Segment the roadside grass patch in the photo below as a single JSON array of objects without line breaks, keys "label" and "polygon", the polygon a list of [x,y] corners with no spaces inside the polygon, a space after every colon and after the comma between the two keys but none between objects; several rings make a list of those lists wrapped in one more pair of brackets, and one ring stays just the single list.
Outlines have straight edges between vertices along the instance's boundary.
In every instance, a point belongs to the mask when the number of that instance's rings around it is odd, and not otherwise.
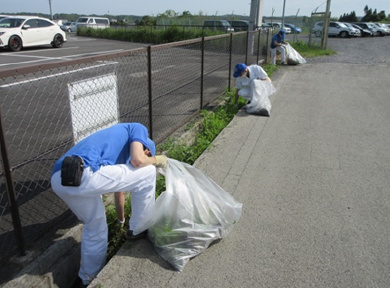
[{"label": "roadside grass patch", "polygon": [[295,42],[297,43],[290,43],[290,44],[302,57],[307,58],[315,57],[320,56],[328,56],[336,54],[336,52],[330,49],[322,49],[319,45],[315,44],[311,44],[310,47],[306,42],[300,41]]}]

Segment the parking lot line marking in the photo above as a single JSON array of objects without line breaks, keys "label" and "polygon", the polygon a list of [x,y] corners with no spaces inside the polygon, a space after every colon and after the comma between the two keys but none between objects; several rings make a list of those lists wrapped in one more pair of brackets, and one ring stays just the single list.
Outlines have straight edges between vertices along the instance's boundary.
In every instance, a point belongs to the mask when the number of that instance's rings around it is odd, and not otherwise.
[{"label": "parking lot line marking", "polygon": [[[52,60],[65,60],[69,61],[73,58],[87,55],[91,55],[91,53],[85,53],[83,54],[73,55],[58,57],[48,57],[42,56],[22,55],[18,55],[21,57],[40,58],[40,59],[29,61],[18,62],[14,63],[10,63],[0,64],[0,67],[14,65],[27,64],[45,61]],[[118,49],[116,50],[104,51],[93,53],[92,54],[100,55],[101,54],[106,54],[110,53],[123,51],[125,49]],[[17,55],[12,55],[15,56],[19,56]]]},{"label": "parking lot line marking", "polygon": [[[49,48],[51,49],[46,49],[30,51],[18,51],[17,53],[13,52],[4,53],[0,54],[0,55],[5,56],[16,56],[25,53],[38,53],[44,51],[53,51],[53,48]],[[61,50],[76,49],[81,48],[76,46],[75,47],[71,47],[61,48]]]},{"label": "parking lot line marking", "polygon": [[125,49],[119,49],[115,50],[111,50],[107,51],[95,52],[89,53],[79,54],[67,56],[63,56],[63,57],[67,58],[66,57],[70,58],[72,57],[76,57],[88,55],[95,54],[106,54],[110,53],[123,51]]},{"label": "parking lot line marking", "polygon": [[92,66],[90,67],[77,69],[75,70],[65,72],[53,74],[46,76],[40,77],[33,79],[26,80],[3,85],[0,86],[0,90],[2,88],[6,88],[14,86],[19,85],[26,83],[30,83],[35,81],[39,81],[43,79],[47,79],[59,76],[64,75],[75,73],[86,70],[96,68],[105,66],[109,65],[113,65],[119,62],[110,62],[106,63]]}]

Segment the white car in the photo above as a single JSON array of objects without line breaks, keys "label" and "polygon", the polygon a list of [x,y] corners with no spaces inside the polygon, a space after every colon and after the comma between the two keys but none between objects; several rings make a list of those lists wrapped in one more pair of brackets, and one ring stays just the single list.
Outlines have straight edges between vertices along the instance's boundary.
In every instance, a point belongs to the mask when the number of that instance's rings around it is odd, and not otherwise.
[{"label": "white car", "polygon": [[390,35],[390,31],[386,24],[380,23],[371,23],[376,26],[377,30],[378,31],[380,36]]},{"label": "white car", "polygon": [[8,17],[0,20],[0,48],[7,48],[13,51],[18,51],[25,47],[49,45],[55,48],[59,48],[63,46],[63,43],[67,41],[65,32],[55,23],[46,18],[25,16],[18,16],[14,17]]},{"label": "white car", "polygon": [[[354,37],[356,33],[355,29],[352,29],[348,27],[344,24],[340,22],[336,22],[331,21],[329,24],[328,32],[328,36],[338,36],[342,38],[353,37]],[[320,21],[315,23],[314,27],[312,30],[316,37],[322,37],[323,25],[323,23],[324,22]]]},{"label": "white car", "polygon": [[[281,22],[267,22],[266,24],[272,25],[273,29],[274,27],[276,31],[281,30],[282,24]],[[284,30],[286,34],[290,34],[291,32],[291,28],[284,26],[283,25],[283,30]]]}]

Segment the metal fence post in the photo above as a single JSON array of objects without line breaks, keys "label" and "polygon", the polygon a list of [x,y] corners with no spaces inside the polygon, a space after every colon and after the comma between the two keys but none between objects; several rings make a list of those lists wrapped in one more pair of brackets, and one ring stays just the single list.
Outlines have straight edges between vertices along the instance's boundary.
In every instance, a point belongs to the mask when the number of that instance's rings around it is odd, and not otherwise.
[{"label": "metal fence post", "polygon": [[151,46],[149,46],[147,47],[148,69],[148,90],[149,114],[149,124],[150,134],[150,138],[153,139],[153,123],[152,96],[152,74],[151,55]]},{"label": "metal fence post", "polygon": [[230,90],[231,88],[231,78],[232,62],[232,52],[233,38],[232,40],[233,36],[233,33],[230,33],[230,37],[229,50],[229,66],[228,89],[229,93],[231,90]]},{"label": "metal fence post", "polygon": [[260,30],[258,30],[258,36],[257,51],[257,56],[256,63],[259,64],[259,58],[260,44]]},{"label": "metal fence post", "polygon": [[267,32],[266,43],[266,63],[269,63],[270,46],[269,39],[270,30],[268,28]]},{"label": "metal fence post", "polygon": [[23,238],[22,227],[18,207],[16,201],[16,194],[14,186],[12,177],[11,168],[9,161],[6,144],[1,112],[1,104],[0,107],[0,143],[2,163],[6,185],[7,194],[9,202],[15,234],[21,256],[26,255],[25,250],[25,246]]},{"label": "metal fence post", "polygon": [[245,64],[248,64],[248,57],[249,41],[249,29],[247,32],[246,42],[246,46],[245,59]]},{"label": "metal fence post", "polygon": [[204,54],[205,42],[205,38],[206,37],[202,36],[201,49],[201,82],[200,89],[201,87],[200,96],[200,111],[203,107],[203,103],[204,81]]}]

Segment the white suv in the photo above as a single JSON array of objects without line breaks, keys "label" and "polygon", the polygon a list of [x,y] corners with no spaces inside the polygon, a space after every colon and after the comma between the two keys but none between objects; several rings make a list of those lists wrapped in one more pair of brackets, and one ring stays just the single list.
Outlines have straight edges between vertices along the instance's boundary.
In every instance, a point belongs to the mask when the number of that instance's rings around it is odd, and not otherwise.
[{"label": "white suv", "polygon": [[[344,24],[340,22],[334,22],[332,21],[329,23],[328,36],[339,36],[343,38],[351,37],[355,36],[356,32],[355,30],[348,27]],[[312,31],[315,35],[317,37],[321,37],[322,35],[323,27],[323,23],[321,20],[320,22],[316,22],[314,27]]]}]

